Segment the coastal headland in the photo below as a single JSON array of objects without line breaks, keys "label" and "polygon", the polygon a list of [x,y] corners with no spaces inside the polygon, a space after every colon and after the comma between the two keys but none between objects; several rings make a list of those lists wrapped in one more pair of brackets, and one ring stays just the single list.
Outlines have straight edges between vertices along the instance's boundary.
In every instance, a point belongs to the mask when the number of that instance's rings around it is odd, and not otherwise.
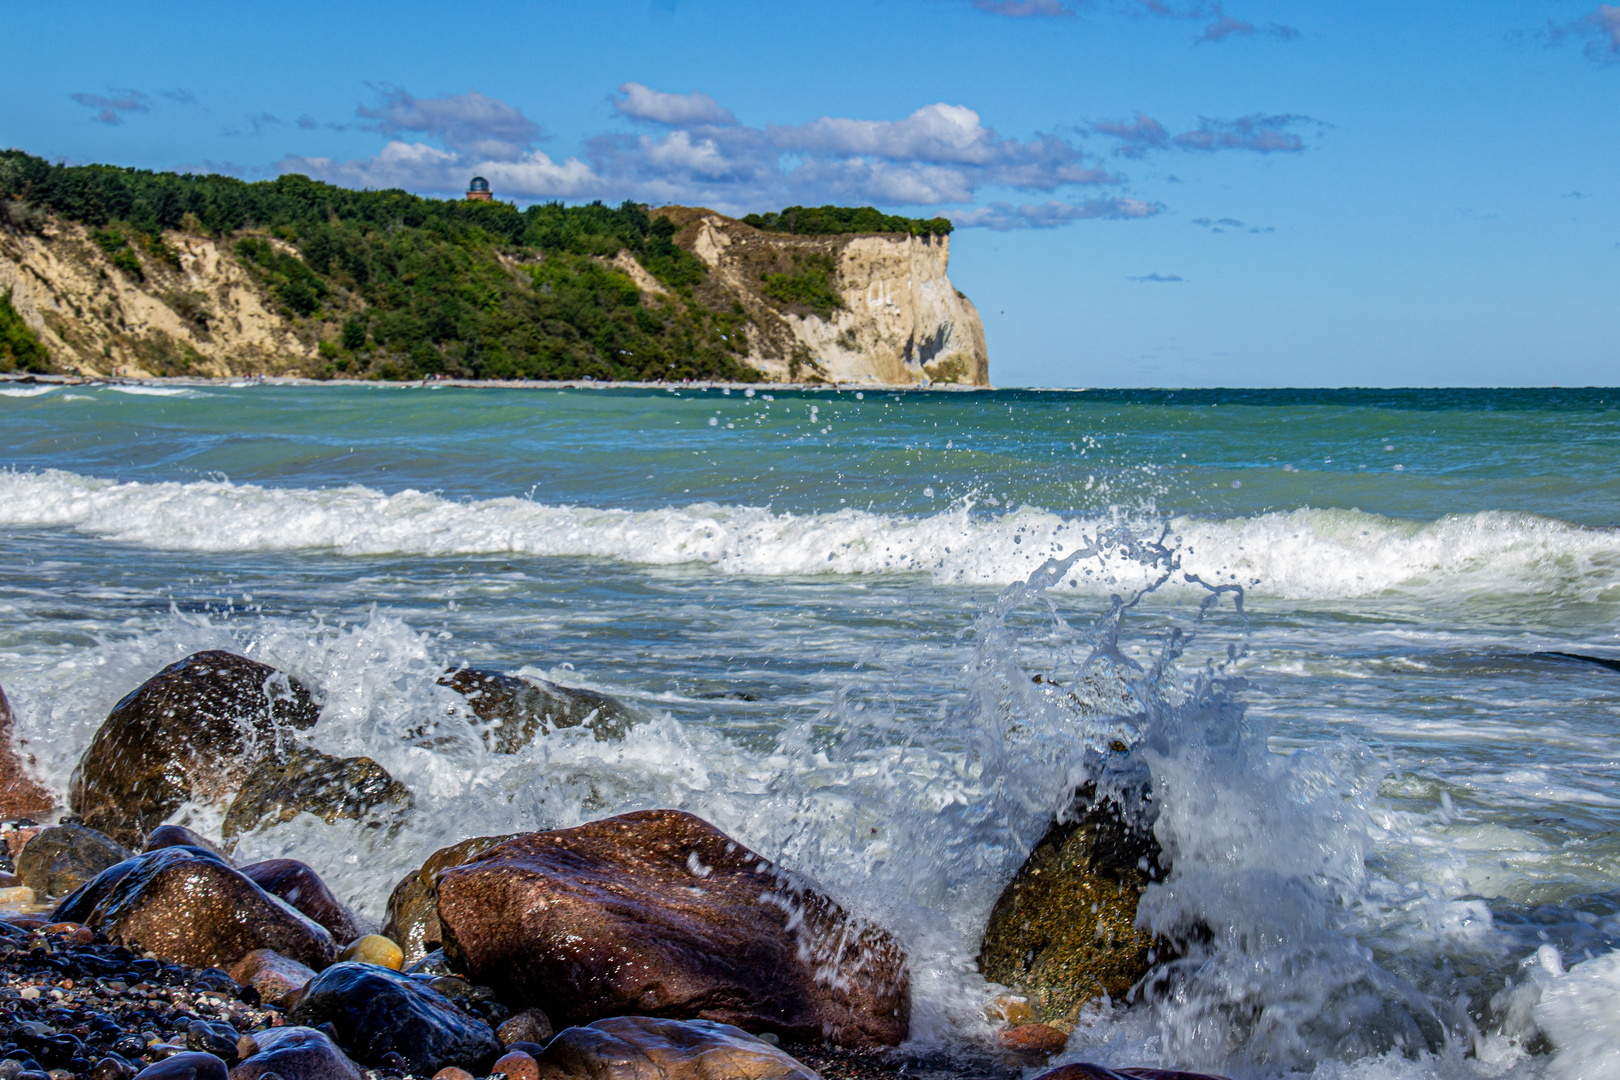
[{"label": "coastal headland", "polygon": [[0,160],[0,370],[148,377],[290,376],[317,379],[590,382],[846,383],[870,386],[989,385],[988,355],[979,313],[948,279],[950,222],[888,216],[870,208],[797,208],[738,220],[704,208],[545,204],[521,210],[511,204],[422,199],[399,191],[355,192],[295,176],[251,184],[225,177],[164,174],[99,166],[67,167],[8,150]]}]

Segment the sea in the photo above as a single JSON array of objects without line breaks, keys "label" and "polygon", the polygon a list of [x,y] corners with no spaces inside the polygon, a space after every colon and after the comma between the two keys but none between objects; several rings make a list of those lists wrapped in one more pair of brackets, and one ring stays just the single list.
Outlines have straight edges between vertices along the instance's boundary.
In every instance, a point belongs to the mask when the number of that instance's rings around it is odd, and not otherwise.
[{"label": "sea", "polygon": [[[1059,811],[1118,745],[1151,777],[1169,874],[1145,892],[1137,917],[1149,928],[1201,925],[1208,933],[1153,986],[1088,1006],[1061,1060],[1197,1069],[1238,1078],[1620,1078],[1620,389],[1002,391],[960,392],[674,386],[661,388],[230,383],[63,385],[0,383],[0,677],[39,777],[58,793],[113,703],[165,665],[203,648],[233,649],[289,671],[318,693],[322,720],[305,736],[320,750],[373,757],[413,791],[416,809],[397,832],[305,817],[242,837],[236,856],[305,859],[372,924],[380,922],[391,886],[436,847],[475,835],[564,827],[637,808],[672,807],[698,814],[896,935],[910,955],[915,1053],[992,1043],[976,953],[992,905]],[[489,752],[438,675],[466,663],[613,694],[638,718],[622,739],[557,729],[512,756]],[[175,819],[218,836],[218,811],[192,805]]]}]

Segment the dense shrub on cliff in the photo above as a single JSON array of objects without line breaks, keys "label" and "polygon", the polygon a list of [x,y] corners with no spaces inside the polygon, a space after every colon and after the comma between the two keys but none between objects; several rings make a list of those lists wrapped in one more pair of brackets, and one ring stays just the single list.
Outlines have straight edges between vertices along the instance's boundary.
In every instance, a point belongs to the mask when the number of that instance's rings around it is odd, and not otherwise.
[{"label": "dense shrub on cliff", "polygon": [[954,226],[947,218],[917,219],[885,214],[873,207],[842,207],[829,205],[820,207],[789,207],[779,212],[746,215],[741,219],[744,223],[764,231],[808,235],[838,235],[860,233],[899,233],[917,236],[934,235],[950,235]]},{"label": "dense shrub on cliff", "polygon": [[8,290],[0,295],[0,372],[8,373],[18,371],[40,373],[47,373],[53,370],[48,352],[24,322],[12,303],[12,292]]},{"label": "dense shrub on cliff", "polygon": [[[162,173],[108,166],[63,166],[14,150],[0,152],[0,205],[46,211],[85,225],[122,271],[134,278],[143,272],[135,247],[164,262],[171,253],[162,231],[180,229],[236,239],[235,250],[290,316],[317,323],[329,372],[385,378],[413,378],[438,372],[462,377],[643,379],[697,377],[758,378],[738,357],[747,351],[738,311],[705,305],[693,293],[707,273],[701,261],[672,243],[673,226],[638,204],[516,207],[505,203],[424,199],[398,190],[351,191],[295,175],[251,183],[224,176]],[[626,251],[672,292],[664,300],[647,303],[628,276],[596,261]]]}]

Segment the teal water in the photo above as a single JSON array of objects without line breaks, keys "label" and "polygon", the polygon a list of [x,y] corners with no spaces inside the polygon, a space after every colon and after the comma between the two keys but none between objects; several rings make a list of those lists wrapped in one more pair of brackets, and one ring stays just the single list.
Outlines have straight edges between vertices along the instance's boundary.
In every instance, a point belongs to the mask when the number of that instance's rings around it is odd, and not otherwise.
[{"label": "teal water", "polygon": [[[42,387],[4,384],[0,402],[0,675],[43,778],[59,790],[109,705],[160,666],[201,647],[243,648],[293,671],[327,696],[316,744],[379,759],[417,795],[417,816],[394,842],[303,819],[244,839],[244,852],[306,858],[374,919],[394,881],[437,844],[479,833],[563,825],[645,805],[685,807],[818,879],[842,901],[897,931],[913,954],[919,1040],[948,1043],[982,1034],[986,987],[971,967],[987,910],[1097,747],[1117,737],[1146,740],[1176,872],[1144,909],[1211,924],[1216,938],[1174,997],[1098,1010],[1076,1034],[1071,1053],[1093,1060],[1194,1066],[1243,1075],[1605,1075],[1571,1071],[1620,986],[1610,952],[1620,936],[1620,672],[1550,653],[1620,658],[1620,390],[1166,391],[929,393],[330,386]],[[470,743],[427,751],[401,736],[448,707],[436,673],[462,660],[593,687],[631,701],[644,719],[622,743],[558,733],[512,758]],[[1037,688],[1104,668],[1124,697],[1070,701]],[[1100,546],[1037,594],[1015,586],[1088,544]],[[1176,630],[1195,638],[1163,677],[1150,664]],[[1123,599],[1115,660],[1091,659],[1111,638],[1111,596]],[[1227,591],[1199,621],[1207,585],[1242,585],[1242,611]]]}]

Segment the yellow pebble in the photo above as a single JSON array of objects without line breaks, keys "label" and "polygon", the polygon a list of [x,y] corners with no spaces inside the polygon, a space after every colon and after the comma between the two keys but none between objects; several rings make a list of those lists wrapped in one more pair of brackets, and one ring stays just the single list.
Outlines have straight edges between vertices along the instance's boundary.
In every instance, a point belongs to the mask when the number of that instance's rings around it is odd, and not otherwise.
[{"label": "yellow pebble", "polygon": [[374,964],[398,971],[403,967],[404,956],[400,947],[389,938],[374,934],[360,937],[342,950],[338,957],[338,961],[355,961]]}]

